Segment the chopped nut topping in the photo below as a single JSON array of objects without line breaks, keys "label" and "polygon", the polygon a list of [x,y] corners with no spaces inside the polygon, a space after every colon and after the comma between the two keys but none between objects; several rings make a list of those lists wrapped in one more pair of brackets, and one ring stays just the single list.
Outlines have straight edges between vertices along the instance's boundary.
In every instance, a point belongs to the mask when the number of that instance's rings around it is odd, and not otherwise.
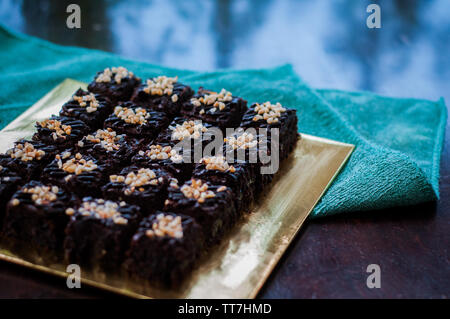
[{"label": "chopped nut topping", "polygon": [[11,202],[13,206],[18,206],[20,203],[20,201],[16,198],[11,201]]},{"label": "chopped nut topping", "polygon": [[[118,210],[120,205],[115,202],[107,200],[99,199],[91,201],[85,201],[78,210],[83,216],[92,216],[98,219],[105,219],[110,218],[115,222],[113,223],[124,225],[128,223],[128,220],[122,216],[122,215]],[[66,214],[73,215],[75,211],[70,208],[66,210]]]},{"label": "chopped nut topping", "polygon": [[[99,106],[99,104],[93,93],[90,93],[90,94],[82,96],[78,96],[74,95],[73,98],[74,101],[77,101],[80,106],[86,108],[86,112],[89,113],[95,112]],[[87,102],[89,102],[89,106],[87,106]]]},{"label": "chopped nut topping", "polygon": [[124,191],[125,195],[129,195],[136,190],[141,192],[145,190],[141,186],[147,185],[151,185],[155,186],[162,182],[163,182],[162,177],[158,178],[153,170],[146,168],[140,168],[137,173],[133,172],[128,173],[127,176],[115,175],[110,175],[110,181],[116,183],[125,183],[129,187]]},{"label": "chopped nut topping", "polygon": [[250,133],[244,132],[243,134],[238,136],[238,137],[233,136],[226,138],[224,138],[224,142],[231,146],[233,150],[240,149],[247,149],[256,147],[258,143],[254,135]]},{"label": "chopped nut topping", "polygon": [[222,192],[226,190],[228,188],[225,186],[220,186],[217,190],[217,192]]},{"label": "chopped nut topping", "polygon": [[114,108],[114,114],[119,118],[121,119],[127,123],[143,125],[143,124],[147,123],[147,119],[150,118],[150,114],[144,109],[139,107],[134,110],[130,108],[118,106]]},{"label": "chopped nut topping", "polygon": [[157,215],[157,221],[152,224],[152,229],[147,230],[145,234],[149,237],[153,237],[156,236],[160,237],[169,236],[173,238],[183,238],[183,231],[181,217],[179,216],[165,215],[161,213]]},{"label": "chopped nut topping", "polygon": [[254,111],[258,114],[253,117],[253,121],[265,120],[269,124],[277,123],[282,113],[286,111],[286,109],[282,107],[281,103],[271,104],[270,102],[266,102],[262,104],[258,104],[254,107]]},{"label": "chopped nut topping", "polygon": [[71,126],[69,125],[63,125],[60,121],[52,119],[47,119],[45,120],[37,123],[39,126],[55,131],[52,135],[53,139],[55,140],[59,137],[66,138],[65,134],[66,135],[70,135],[72,130]]},{"label": "chopped nut topping", "polygon": [[30,161],[35,159],[40,161],[45,154],[45,151],[36,149],[34,147],[31,143],[27,142],[23,143],[25,144],[21,143],[16,144],[14,148],[10,149],[6,152],[11,158],[15,158],[20,159],[20,160],[25,162]]},{"label": "chopped nut topping", "polygon": [[201,122],[197,121],[190,120],[188,121],[183,122],[183,124],[177,124],[176,127],[170,126],[168,128],[172,130],[172,134],[171,136],[172,140],[184,140],[185,138],[196,139],[200,138],[201,134],[205,132],[208,130]]},{"label": "chopped nut topping", "polygon": [[208,186],[206,182],[204,183],[203,184],[201,180],[191,179],[191,185],[188,184],[184,184],[180,189],[186,198],[192,198],[196,199],[199,203],[203,203],[207,198],[211,198],[215,197],[214,191],[208,190]]},{"label": "chopped nut topping", "polygon": [[171,161],[175,163],[181,163],[183,158],[180,154],[178,154],[176,150],[172,149],[172,147],[171,146],[151,145],[149,150],[145,151],[146,152],[140,155],[144,155],[148,157],[152,160],[162,160],[169,159],[169,157]]},{"label": "chopped nut topping", "polygon": [[210,157],[205,157],[201,159],[200,163],[205,164],[207,170],[218,170],[223,172],[228,171],[233,173],[235,170],[234,166],[230,165],[229,165],[224,156],[212,156]]},{"label": "chopped nut topping", "polygon": [[86,161],[82,156],[80,153],[77,153],[74,158],[72,158],[63,163],[62,162],[61,157],[57,154],[56,158],[58,161],[58,166],[63,170],[68,173],[78,175],[84,172],[92,171],[96,169],[97,169],[98,166],[91,160]]},{"label": "chopped nut topping", "polygon": [[197,98],[191,98],[190,102],[196,107],[200,107],[202,104],[205,105],[211,105],[215,108],[212,108],[209,112],[214,113],[218,107],[219,110],[223,110],[226,106],[224,102],[228,102],[232,100],[232,93],[223,89],[218,93],[214,92],[209,92],[209,94],[205,94],[204,96]]},{"label": "chopped nut topping", "polygon": [[57,199],[57,193],[59,192],[59,188],[56,186],[35,186],[37,187],[28,188],[24,188],[23,191],[25,193],[32,194],[31,199],[38,205],[45,205]]},{"label": "chopped nut topping", "polygon": [[120,84],[123,78],[129,77],[133,77],[134,76],[133,72],[127,70],[126,68],[122,67],[114,67],[110,68],[106,68],[103,72],[99,74],[95,80],[98,83],[110,83],[114,75],[114,81],[118,84]]},{"label": "chopped nut topping", "polygon": [[[147,85],[143,90],[145,93],[153,95],[161,95],[159,96],[166,95],[172,95],[174,86],[178,79],[178,77],[173,77],[159,76],[157,77],[152,79],[148,79],[146,83],[147,83]],[[172,100],[174,103],[179,98],[176,94],[172,96]],[[176,100],[174,101],[174,96],[176,96]]]},{"label": "chopped nut topping", "polygon": [[[108,151],[120,150],[120,145],[116,143],[122,138],[122,135],[117,135],[117,133],[113,130],[110,128],[106,128],[108,129],[102,130],[100,129],[96,131],[95,137],[94,135],[86,135],[85,139],[93,143],[99,143],[102,147]],[[83,147],[84,143],[79,141],[79,147]],[[83,144],[81,145],[80,146],[80,142]]]}]

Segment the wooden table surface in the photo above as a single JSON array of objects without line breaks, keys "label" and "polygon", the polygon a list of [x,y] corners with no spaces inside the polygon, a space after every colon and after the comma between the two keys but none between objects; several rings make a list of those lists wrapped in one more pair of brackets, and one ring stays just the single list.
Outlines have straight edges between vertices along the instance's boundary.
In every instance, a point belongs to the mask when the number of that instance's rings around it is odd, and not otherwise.
[{"label": "wooden table surface", "polygon": [[[433,0],[421,1],[380,1],[383,12],[383,29],[369,31],[365,25],[365,7],[359,2],[307,2],[249,1],[252,6],[232,6],[229,0],[214,0],[210,6],[201,1],[191,1],[190,5],[200,7],[210,16],[211,22],[195,18],[195,12],[184,7],[168,9],[169,4],[153,2],[99,1],[79,0],[82,12],[82,29],[69,31],[65,26],[66,16],[65,7],[73,1],[30,0],[18,1],[4,0],[3,5],[9,10],[0,13],[0,21],[12,28],[62,44],[79,45],[112,51],[129,57],[172,66],[205,69],[232,67],[259,67],[290,62],[311,85],[318,87],[338,87],[342,89],[369,90],[387,95],[408,96],[436,99],[441,96],[449,97],[449,46],[448,19],[436,17],[433,24],[424,25],[425,18],[434,12],[442,12],[449,5],[445,1]],[[441,166],[441,199],[438,203],[345,215],[307,222],[291,245],[259,294],[263,298],[446,298],[450,297],[450,135],[448,127]],[[0,262],[0,298],[88,298],[117,297],[102,291],[84,286],[76,291],[66,288],[65,280]],[[369,264],[378,264],[381,269],[381,289],[369,289],[366,285],[366,269]],[[277,37],[277,44],[283,46],[277,57],[273,51],[267,56],[259,48],[271,47],[272,33],[267,33],[269,20],[274,30],[282,30]],[[340,27],[323,29],[321,22],[330,18]],[[151,27],[153,37],[141,37],[142,28]],[[296,10],[300,18],[291,22],[291,10]],[[174,18],[183,23],[171,24],[170,18]],[[111,13],[120,20],[110,19]],[[183,41],[189,37],[196,41]],[[378,68],[379,64],[391,67]],[[182,37],[174,37],[179,31]],[[258,30],[267,30],[262,35]]]}]

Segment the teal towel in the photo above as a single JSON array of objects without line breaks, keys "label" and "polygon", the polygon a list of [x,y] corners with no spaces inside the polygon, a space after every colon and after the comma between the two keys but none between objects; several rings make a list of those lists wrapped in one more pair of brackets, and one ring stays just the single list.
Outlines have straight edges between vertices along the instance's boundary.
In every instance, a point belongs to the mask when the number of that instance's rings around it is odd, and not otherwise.
[{"label": "teal towel", "polygon": [[439,196],[439,166],[447,115],[447,111],[443,100],[435,102],[415,99],[396,99],[383,97],[369,93],[354,93],[331,90],[313,90],[300,79],[289,65],[269,69],[251,70],[229,70],[213,72],[199,72],[172,69],[129,60],[104,52],[80,48],[59,46],[31,37],[15,33],[0,26],[0,101],[0,129],[19,115],[52,88],[68,77],[87,82],[91,80],[95,72],[106,67],[123,65],[144,78],[164,74],[170,76],[178,75],[182,81],[198,89],[200,85],[217,90],[223,87],[245,98],[250,102],[278,101],[288,107],[297,108],[299,117],[299,131],[310,134],[353,144],[357,146],[347,165],[315,208],[313,217],[325,216],[337,213],[387,208],[394,206],[410,205],[436,200]]}]

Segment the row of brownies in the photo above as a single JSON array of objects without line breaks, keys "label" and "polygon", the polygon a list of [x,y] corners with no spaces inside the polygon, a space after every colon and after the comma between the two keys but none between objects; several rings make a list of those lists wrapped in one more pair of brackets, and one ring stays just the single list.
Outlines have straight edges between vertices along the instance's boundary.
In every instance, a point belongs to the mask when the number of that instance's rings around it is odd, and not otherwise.
[{"label": "row of brownies", "polygon": [[261,162],[252,163],[246,160],[228,163],[226,153],[255,150],[270,154],[270,132],[266,137],[267,143],[261,144],[258,135],[241,131],[225,138],[223,150],[199,161],[186,161],[175,146],[181,141],[189,141],[192,148],[205,146],[209,142],[208,131],[217,127],[225,133],[226,128],[279,128],[279,160],[285,159],[293,149],[298,138],[296,111],[268,102],[248,107],[245,100],[223,89],[218,93],[200,88],[197,93],[174,77],[159,76],[143,82],[125,67],[112,67],[97,73],[87,90],[78,89],[69,101],[63,105],[59,114],[36,124],[36,132],[31,140],[18,140],[12,149],[0,155],[0,221],[2,245],[22,254],[36,254],[48,262],[61,261],[78,264],[86,268],[114,271],[124,270],[132,276],[171,286],[178,284],[194,266],[201,255],[219,241],[271,181],[273,174],[260,174]]}]

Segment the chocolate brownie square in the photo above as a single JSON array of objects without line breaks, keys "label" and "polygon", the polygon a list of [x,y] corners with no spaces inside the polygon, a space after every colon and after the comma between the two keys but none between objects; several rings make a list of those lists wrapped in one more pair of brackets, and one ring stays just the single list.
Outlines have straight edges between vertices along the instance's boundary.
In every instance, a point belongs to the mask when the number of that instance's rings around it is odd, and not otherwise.
[{"label": "chocolate brownie square", "polygon": [[66,209],[66,214],[70,216],[70,219],[66,229],[66,237],[64,242],[65,256],[66,262],[78,264],[89,269],[108,271],[119,269],[132,236],[135,233],[139,223],[140,215],[139,207],[122,202],[118,202],[101,199],[94,199],[90,197],[85,197],[80,204]]},{"label": "chocolate brownie square", "polygon": [[34,134],[32,139],[50,145],[55,145],[60,150],[64,150],[73,147],[74,144],[90,131],[89,127],[82,121],[67,117],[52,116],[51,118],[41,121],[36,123],[37,132]]},{"label": "chocolate brownie square", "polygon": [[124,266],[132,278],[143,279],[156,284],[160,284],[164,286],[174,287],[180,285],[193,268],[203,249],[204,244],[204,240],[201,227],[197,224],[193,218],[168,212],[163,213],[158,211],[155,214],[143,219],[136,233],[132,238],[130,247],[126,254],[127,256]]},{"label": "chocolate brownie square", "polygon": [[82,121],[92,129],[102,128],[104,120],[112,113],[113,107],[109,99],[101,95],[85,91],[80,88],[74,94],[71,99],[62,106],[62,110],[60,112],[60,116],[71,117]]},{"label": "chocolate brownie square", "polygon": [[115,171],[119,170],[123,167],[130,164],[130,160],[133,153],[137,150],[136,141],[129,139],[123,134],[119,135],[112,128],[107,128],[103,130],[99,129],[93,133],[89,134],[81,139],[75,146],[75,152],[92,156],[105,165]]},{"label": "chocolate brownie square", "polygon": [[39,178],[43,169],[49,162],[53,160],[58,151],[56,147],[52,145],[48,145],[38,141],[33,141],[21,140],[16,142],[13,148],[9,149],[5,154],[0,154],[0,165],[9,168],[18,174],[26,181]]},{"label": "chocolate brownie square", "polygon": [[162,209],[167,193],[167,189],[170,183],[174,182],[172,176],[165,171],[160,169],[140,168],[135,166],[131,166],[122,170],[119,175],[109,175],[110,182],[102,187],[103,196],[107,199],[125,201],[130,204],[136,205],[141,208],[141,213],[146,217],[158,209]]},{"label": "chocolate brownie square", "polygon": [[242,128],[238,128],[234,133],[224,139],[224,152],[227,162],[232,164],[237,163],[249,170],[249,174],[254,181],[253,186],[253,191],[254,195],[260,194],[268,184],[272,181],[274,174],[267,169],[271,163],[271,149],[270,140],[266,134],[259,134],[258,130],[251,128],[245,130]]},{"label": "chocolate brownie square", "polygon": [[182,104],[190,99],[194,93],[190,87],[179,82],[178,81],[178,77],[173,77],[159,76],[154,78],[149,79],[135,90],[134,94],[131,100],[135,103],[149,109],[156,111],[165,113],[172,118],[178,115]]},{"label": "chocolate brownie square", "polygon": [[79,153],[73,154],[67,151],[60,154],[56,155],[55,160],[50,163],[43,171],[41,178],[43,182],[59,186],[65,189],[69,192],[72,192],[81,197],[88,196],[101,196],[101,186],[107,182],[107,177],[109,172],[106,166],[90,155],[83,155]]},{"label": "chocolate brownie square", "polygon": [[190,216],[194,218],[198,224],[202,227],[206,242],[210,245],[219,242],[224,234],[232,227],[238,218],[238,215],[234,203],[234,196],[230,188],[226,186],[218,184],[214,185],[203,180],[194,178],[181,186],[175,185],[169,187],[168,194],[168,199],[166,200],[164,210]]},{"label": "chocolate brownie square", "polygon": [[3,234],[9,247],[13,247],[23,252],[30,256],[36,255],[53,260],[62,258],[62,251],[65,234],[64,232],[69,218],[65,213],[67,207],[76,201],[74,197],[66,192],[61,188],[57,186],[47,185],[37,181],[31,181],[14,194],[7,206],[7,213],[4,221]]},{"label": "chocolate brownie square", "polygon": [[165,170],[179,181],[182,182],[190,178],[193,168],[193,164],[190,158],[185,162],[182,155],[180,154],[180,150],[175,147],[173,143],[162,143],[160,144],[151,144],[146,146],[133,157],[131,161],[137,165],[143,167],[153,168]]},{"label": "chocolate brownie square", "polygon": [[215,185],[224,185],[230,188],[233,191],[236,208],[238,212],[247,211],[250,207],[251,202],[248,198],[253,198],[256,178],[253,176],[251,168],[244,163],[228,164],[224,156],[212,156],[210,157],[204,157],[195,167],[193,173],[193,177],[205,180]]},{"label": "chocolate brownie square", "polygon": [[166,114],[161,112],[149,111],[146,109],[136,105],[131,102],[127,102],[114,108],[114,113],[107,118],[104,124],[104,128],[110,128],[121,134],[125,134],[130,137],[145,138],[150,140],[156,137],[159,132],[166,128],[169,124],[169,120]]},{"label": "chocolate brownie square", "polygon": [[239,126],[243,115],[247,109],[247,101],[239,97],[233,96],[232,93],[223,89],[218,93],[200,88],[196,94],[188,101],[184,103],[181,110],[181,114],[185,117],[199,119],[216,127],[218,127],[225,132],[227,128],[234,128]]},{"label": "chocolate brownie square", "polygon": [[93,81],[88,86],[88,91],[102,95],[108,98],[113,103],[117,103],[127,101],[130,99],[136,87],[140,86],[141,80],[125,68],[123,67],[113,67],[111,68],[107,68],[97,73]]},{"label": "chocolate brownie square", "polygon": [[[284,108],[280,103],[273,104],[269,102],[266,102],[262,104],[254,103],[244,115],[240,126],[244,128],[254,127],[255,128],[263,128],[267,129],[267,135],[274,144],[279,146],[279,153],[280,161],[286,158],[294,148],[299,136],[298,132],[296,111],[293,109]],[[279,132],[277,142],[272,136],[272,129],[277,129]]]}]

